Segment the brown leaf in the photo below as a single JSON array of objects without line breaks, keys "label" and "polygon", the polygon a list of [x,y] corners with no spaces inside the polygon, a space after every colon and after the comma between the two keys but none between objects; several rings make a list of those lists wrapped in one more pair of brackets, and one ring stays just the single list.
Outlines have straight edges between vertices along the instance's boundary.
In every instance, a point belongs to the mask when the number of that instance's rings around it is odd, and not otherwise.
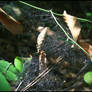
[{"label": "brown leaf", "polygon": [[[79,42],[80,46],[88,53],[92,56],[92,45],[86,42]],[[89,57],[85,52],[84,53]]]},{"label": "brown leaf", "polygon": [[77,42],[78,38],[80,34],[81,28],[80,23],[76,18],[75,16],[72,16],[66,13],[68,12],[64,11],[63,15],[63,19],[64,17],[66,24],[67,22],[67,25],[69,28],[72,34],[74,40]]},{"label": "brown leaf", "polygon": [[23,28],[20,22],[19,22],[12,17],[7,14],[1,7],[0,9],[0,22],[4,25],[7,30],[8,28],[8,32],[9,30],[12,34],[16,35],[17,34],[21,34],[23,32]]}]

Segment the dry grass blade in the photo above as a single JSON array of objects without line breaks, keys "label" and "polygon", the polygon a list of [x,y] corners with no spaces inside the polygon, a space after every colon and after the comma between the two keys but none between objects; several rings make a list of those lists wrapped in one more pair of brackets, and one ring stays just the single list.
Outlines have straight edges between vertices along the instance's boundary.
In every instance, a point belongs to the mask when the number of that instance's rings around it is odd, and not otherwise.
[{"label": "dry grass blade", "polygon": [[8,28],[8,32],[9,30],[12,34],[16,35],[17,34],[21,34],[23,32],[23,28],[20,22],[19,22],[12,17],[7,14],[1,7],[0,9],[0,22],[4,25],[7,30]]},{"label": "dry grass blade", "polygon": [[56,64],[60,62],[62,60],[63,61],[61,57],[59,57],[55,60],[58,62],[54,65],[51,65],[45,69],[42,73],[39,73],[41,74],[34,79],[34,80],[21,90],[21,91],[25,91],[29,88],[31,87],[39,81],[47,74],[54,68]]},{"label": "dry grass blade", "polygon": [[18,91],[19,87],[22,85],[23,81],[21,81],[18,86],[14,91]]},{"label": "dry grass blade", "polygon": [[81,28],[80,23],[75,16],[72,16],[66,13],[68,12],[64,11],[63,15],[63,19],[64,17],[66,24],[67,22],[67,25],[69,28],[72,34],[74,40],[77,42],[78,38],[80,34]]}]

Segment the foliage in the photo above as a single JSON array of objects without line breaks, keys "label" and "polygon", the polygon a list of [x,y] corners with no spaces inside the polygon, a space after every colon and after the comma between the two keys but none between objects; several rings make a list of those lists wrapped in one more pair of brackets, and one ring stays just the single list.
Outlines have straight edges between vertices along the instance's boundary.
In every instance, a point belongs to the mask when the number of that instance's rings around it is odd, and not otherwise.
[{"label": "foliage", "polygon": [[[0,84],[3,84],[1,85],[0,86],[0,91],[10,91],[11,90],[9,82],[15,82],[19,79],[19,75],[23,70],[23,63],[21,58],[17,56],[14,60],[14,65],[10,63],[9,62],[4,60],[0,60]],[[6,86],[5,87],[5,85],[6,85]]]},{"label": "foliage", "polygon": [[[21,58],[17,56],[14,60],[14,65],[10,63],[9,62],[4,60],[0,60],[0,84],[3,84],[0,86],[0,90],[3,91],[10,91],[11,90],[10,86],[9,81],[14,82],[16,82],[19,78],[19,73],[20,75],[23,71],[23,63]],[[37,7],[30,5],[21,1],[20,2],[28,5],[36,9],[41,10],[46,12],[50,12],[52,15],[54,19],[59,26],[63,31],[69,40],[70,40],[75,44],[87,54],[90,56],[85,50],[81,47],[71,38],[70,38],[66,32],[58,22],[55,17],[54,14],[59,16],[63,16],[64,15],[60,14],[47,10]],[[85,19],[76,17],[79,21],[80,20],[88,22],[90,23],[87,23],[86,22],[86,26],[90,31],[92,28],[91,24],[88,24],[91,23],[92,23],[92,21],[90,21],[92,18],[91,19],[92,14],[92,13],[88,12],[86,14],[86,18],[90,19],[90,20]],[[92,85],[92,79],[91,75],[92,77],[92,72],[87,72],[84,76],[84,81],[90,85]],[[83,28],[85,28],[85,24],[82,24]],[[5,85],[7,86],[4,86]]]},{"label": "foliage", "polygon": [[21,73],[23,70],[23,63],[21,58],[17,56],[14,60],[14,64],[17,70]]}]

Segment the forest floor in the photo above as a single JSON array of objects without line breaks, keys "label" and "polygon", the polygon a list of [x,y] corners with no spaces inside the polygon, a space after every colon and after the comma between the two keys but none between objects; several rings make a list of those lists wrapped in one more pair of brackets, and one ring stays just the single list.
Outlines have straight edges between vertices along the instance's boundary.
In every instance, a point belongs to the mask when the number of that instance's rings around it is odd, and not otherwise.
[{"label": "forest floor", "polygon": [[[13,85],[12,85],[15,90],[22,81],[22,83],[19,89],[17,90],[22,90],[25,86],[35,79],[40,73],[44,71],[47,67],[42,66],[42,70],[39,70],[39,56],[36,56],[33,54],[37,52],[37,48],[36,46],[37,42],[37,38],[40,32],[36,29],[41,26],[44,27],[48,27],[53,31],[54,35],[52,36],[50,36],[50,35],[46,37],[46,41],[44,41],[44,45],[41,49],[46,51],[47,58],[54,57],[58,58],[60,55],[62,59],[63,57],[63,62],[62,62],[58,64],[48,73],[44,76],[44,78],[39,80],[37,84],[36,82],[35,85],[31,85],[31,87],[27,90],[36,91],[51,91],[49,90],[56,91],[66,90],[77,91],[92,91],[92,87],[90,87],[85,83],[83,79],[83,75],[89,70],[89,71],[92,70],[91,65],[87,66],[82,72],[80,72],[83,67],[87,65],[89,61],[89,60],[85,54],[79,49],[73,48],[71,48],[72,44],[71,43],[67,43],[61,39],[66,38],[64,34],[56,24],[50,13],[46,13],[32,8],[25,5],[20,4],[12,2],[11,3],[5,4],[2,7],[7,13],[22,23],[24,30],[24,34],[23,36],[19,35],[18,36],[14,36],[4,28],[4,26],[0,24],[0,59],[9,60],[7,61],[13,62],[13,61],[16,56],[25,57],[27,61],[28,59],[26,58],[30,58],[32,55],[32,61],[25,65],[25,70],[24,70],[22,78],[16,83]],[[69,32],[69,30],[67,26],[65,25],[64,21],[61,17],[57,17],[57,19],[67,32]],[[16,14],[18,13],[18,10],[21,14],[20,15]],[[60,39],[62,40],[57,40]]]}]

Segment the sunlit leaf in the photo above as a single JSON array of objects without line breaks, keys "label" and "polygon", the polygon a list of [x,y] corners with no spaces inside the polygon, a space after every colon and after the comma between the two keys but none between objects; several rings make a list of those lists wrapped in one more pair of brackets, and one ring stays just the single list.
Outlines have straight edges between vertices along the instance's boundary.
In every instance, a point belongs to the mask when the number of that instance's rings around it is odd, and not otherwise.
[{"label": "sunlit leaf", "polygon": [[80,34],[81,28],[80,23],[75,16],[72,16],[66,13],[68,12],[64,11],[63,15],[63,19],[64,17],[66,24],[67,22],[67,26],[68,26],[70,30],[74,40],[77,41]]},{"label": "sunlit leaf", "polygon": [[19,72],[22,72],[23,70],[23,63],[21,58],[17,56],[14,60],[14,64],[16,68]]}]

